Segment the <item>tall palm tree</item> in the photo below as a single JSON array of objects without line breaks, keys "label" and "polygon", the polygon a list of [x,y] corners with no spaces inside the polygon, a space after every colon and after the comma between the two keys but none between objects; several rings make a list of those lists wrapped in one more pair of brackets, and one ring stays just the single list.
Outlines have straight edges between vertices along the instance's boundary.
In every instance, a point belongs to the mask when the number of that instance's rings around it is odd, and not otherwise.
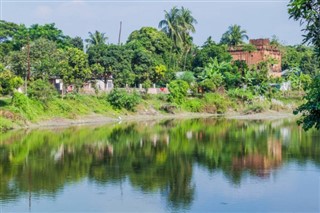
[{"label": "tall palm tree", "polygon": [[177,47],[184,44],[185,43],[189,40],[190,33],[194,33],[195,29],[194,24],[198,24],[197,23],[196,19],[192,16],[191,11],[183,7],[180,9],[176,7],[173,7],[169,12],[165,11],[165,18],[159,22],[159,28],[168,35],[168,37],[172,39]]},{"label": "tall palm tree", "polygon": [[105,44],[108,38],[108,37],[105,36],[105,33],[102,33],[98,31],[96,31],[93,33],[89,32],[89,38],[84,40],[87,42],[87,47],[103,44]]},{"label": "tall palm tree", "polygon": [[165,9],[165,17],[164,19],[160,21],[158,26],[161,30],[162,31],[166,33],[169,38],[173,41],[176,46],[177,46],[179,35],[181,33],[177,32],[179,31],[179,19],[180,13],[178,8],[177,7],[173,7],[168,13]]},{"label": "tall palm tree", "polygon": [[182,58],[184,54],[184,62],[183,67],[184,71],[186,67],[186,62],[188,54],[190,52],[192,45],[193,38],[190,36],[190,32],[193,33],[195,33],[195,29],[194,25],[197,24],[197,20],[192,16],[191,11],[182,7],[180,11],[181,12],[180,21],[181,31],[182,51]]},{"label": "tall palm tree", "polygon": [[228,31],[223,34],[221,39],[220,43],[225,44],[226,44],[229,46],[236,46],[240,44],[242,44],[244,39],[248,40],[249,37],[248,37],[246,33],[247,33],[246,30],[242,30],[240,26],[238,25],[231,25],[230,27],[229,25]]},{"label": "tall palm tree", "polygon": [[182,7],[180,11],[180,21],[181,33],[184,34],[189,34],[190,32],[195,33],[195,29],[194,25],[197,24],[197,20],[192,16],[191,11],[183,7]]},{"label": "tall palm tree", "polygon": [[191,11],[183,7],[180,9],[174,6],[169,12],[165,11],[165,18],[159,22],[159,28],[168,35],[168,36],[174,43],[174,47],[175,53],[181,54],[181,60],[185,54],[185,59],[192,45],[192,38],[189,34],[195,32],[194,24],[198,24],[197,23],[196,19],[192,16]]}]

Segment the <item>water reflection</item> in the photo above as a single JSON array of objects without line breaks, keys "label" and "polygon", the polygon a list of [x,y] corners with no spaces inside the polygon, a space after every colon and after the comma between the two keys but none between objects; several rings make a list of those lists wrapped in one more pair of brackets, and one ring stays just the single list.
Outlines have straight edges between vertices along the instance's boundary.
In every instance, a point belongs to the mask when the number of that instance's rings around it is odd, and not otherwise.
[{"label": "water reflection", "polygon": [[95,184],[101,185],[112,184],[120,184],[128,180],[130,185],[142,192],[158,192],[167,200],[167,204],[172,209],[189,209],[195,197],[196,183],[193,179],[195,165],[200,165],[211,173],[221,171],[230,182],[235,185],[241,185],[244,175],[248,174],[260,178],[269,178],[271,171],[279,169],[282,165],[292,161],[303,163],[311,162],[320,166],[320,146],[319,142],[320,135],[318,131],[304,132],[293,122],[284,120],[271,122],[247,121],[240,121],[209,119],[175,120],[169,120],[161,122],[148,122],[120,124],[116,124],[98,127],[72,127],[67,129],[22,131],[11,132],[1,135],[0,156],[0,199],[2,203],[12,202],[28,195],[31,203],[31,197],[55,196],[68,184],[80,182],[86,179]]}]

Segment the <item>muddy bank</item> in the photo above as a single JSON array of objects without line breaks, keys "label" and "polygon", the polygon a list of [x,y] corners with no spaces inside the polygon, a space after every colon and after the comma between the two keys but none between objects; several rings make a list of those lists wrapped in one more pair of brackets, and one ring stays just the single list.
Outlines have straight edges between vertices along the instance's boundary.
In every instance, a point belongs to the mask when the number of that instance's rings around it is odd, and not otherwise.
[{"label": "muddy bank", "polygon": [[272,120],[288,118],[298,118],[298,116],[295,116],[292,112],[288,112],[284,111],[284,112],[273,111],[269,110],[269,111],[259,113],[251,114],[226,114],[225,118],[229,119],[248,120]]},{"label": "muddy bank", "polygon": [[83,125],[100,125],[104,124],[121,122],[132,121],[149,121],[153,120],[176,119],[201,118],[209,117],[218,118],[234,119],[243,120],[271,120],[288,118],[292,118],[296,117],[292,113],[288,112],[267,111],[262,113],[250,114],[244,114],[231,112],[223,115],[204,113],[186,113],[168,114],[146,115],[137,114],[133,115],[107,116],[96,114],[89,115],[80,117],[73,119],[59,118],[55,118],[34,123],[29,123],[21,128],[50,128],[74,126]]}]

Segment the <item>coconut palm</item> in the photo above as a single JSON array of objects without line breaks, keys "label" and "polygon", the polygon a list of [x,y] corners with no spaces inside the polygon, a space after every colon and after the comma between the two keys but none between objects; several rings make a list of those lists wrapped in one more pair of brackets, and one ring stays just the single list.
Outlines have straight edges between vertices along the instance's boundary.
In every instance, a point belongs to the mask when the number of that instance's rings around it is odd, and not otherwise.
[{"label": "coconut palm", "polygon": [[165,17],[164,19],[160,21],[158,26],[161,30],[162,31],[166,33],[169,38],[173,41],[176,46],[177,46],[177,44],[180,39],[179,27],[179,19],[180,13],[178,8],[177,7],[173,7],[168,13],[165,9]]},{"label": "coconut palm", "polygon": [[248,37],[246,33],[246,30],[242,30],[240,26],[238,25],[231,25],[230,27],[229,25],[228,31],[223,34],[221,39],[220,43],[225,44],[226,44],[229,46],[236,46],[240,44],[242,44],[244,39],[248,40]]},{"label": "coconut palm", "polygon": [[[169,12],[165,11],[165,18],[159,22],[159,28],[168,35],[168,36],[174,43],[174,51],[179,55],[181,62],[183,57],[186,59],[187,55],[190,51],[192,44],[192,38],[189,33],[195,33],[195,29],[194,25],[198,23],[195,18],[192,16],[191,11],[183,7],[180,9],[174,6]],[[185,62],[184,65],[185,68]]]},{"label": "coconut palm", "polygon": [[180,9],[176,8],[178,7],[173,7],[169,12],[165,11],[165,19],[161,20],[159,23],[159,28],[168,35],[168,37],[172,39],[174,42],[175,46],[181,48],[186,43],[190,40],[190,32],[194,33],[195,29],[194,24],[198,23],[197,22],[196,19],[192,16],[191,11],[183,7]]},{"label": "coconut palm", "polygon": [[189,34],[190,32],[195,33],[195,29],[194,24],[197,24],[197,20],[192,16],[191,11],[182,7],[180,11],[180,19],[181,33],[184,34]]},{"label": "coconut palm", "polygon": [[102,33],[98,31],[96,31],[93,33],[89,32],[89,38],[84,40],[87,42],[87,47],[103,44],[105,44],[107,39],[109,38],[105,36],[105,33]]}]

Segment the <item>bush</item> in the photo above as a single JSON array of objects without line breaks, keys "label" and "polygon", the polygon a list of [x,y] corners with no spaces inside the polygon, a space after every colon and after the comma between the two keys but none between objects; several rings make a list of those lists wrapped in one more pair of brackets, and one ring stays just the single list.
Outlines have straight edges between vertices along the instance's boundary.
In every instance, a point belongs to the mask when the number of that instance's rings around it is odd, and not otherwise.
[{"label": "bush", "polygon": [[188,83],[182,80],[174,80],[169,83],[169,89],[170,93],[169,96],[169,100],[178,104],[179,104],[183,103],[187,95],[189,87]]},{"label": "bush", "polygon": [[211,79],[206,79],[199,83],[199,86],[201,86],[203,90],[203,91],[208,92],[213,92],[215,91],[217,87]]},{"label": "bush", "polygon": [[29,99],[28,97],[21,93],[15,92],[12,97],[11,104],[13,107],[13,112],[18,112],[22,114],[24,118],[26,118],[32,120],[36,119],[43,111],[43,105],[39,102],[38,101]]},{"label": "bush", "polygon": [[25,112],[28,110],[28,98],[23,94],[18,92],[14,92],[13,97],[12,95],[11,105],[12,105],[21,110]]},{"label": "bush", "polygon": [[190,84],[194,82],[195,82],[195,78],[193,72],[188,71],[186,72],[185,72],[177,79],[182,80],[188,82],[188,84]]},{"label": "bush", "polygon": [[128,110],[133,111],[135,107],[140,101],[141,97],[136,93],[127,93],[127,92],[116,89],[115,89],[108,95],[107,99],[108,101],[114,108],[119,109],[124,108]]},{"label": "bush", "polygon": [[205,109],[206,112],[215,113],[215,112],[220,114],[225,112],[227,111],[228,101],[226,98],[219,94],[215,93],[208,93],[204,95]]},{"label": "bush", "polygon": [[265,111],[265,107],[261,104],[254,104],[249,106],[244,110],[244,114],[249,114],[260,113],[264,111]]},{"label": "bush", "polygon": [[203,104],[201,100],[199,99],[189,99],[191,100],[187,100],[183,105],[183,106],[187,111],[194,112],[201,112],[203,109]]},{"label": "bush", "polygon": [[7,118],[0,117],[0,133],[3,132],[4,132],[13,128],[14,124],[10,119],[5,119]]},{"label": "bush", "polygon": [[47,103],[47,101],[51,100],[58,95],[57,91],[56,90],[48,81],[40,79],[39,79],[30,83],[30,84],[27,89],[28,93],[28,96],[33,99],[38,100],[44,103]]},{"label": "bush", "polygon": [[253,93],[248,89],[247,90],[245,89],[241,89],[237,88],[235,89],[230,89],[227,93],[229,97],[241,100],[242,101],[252,101],[254,97]]}]

